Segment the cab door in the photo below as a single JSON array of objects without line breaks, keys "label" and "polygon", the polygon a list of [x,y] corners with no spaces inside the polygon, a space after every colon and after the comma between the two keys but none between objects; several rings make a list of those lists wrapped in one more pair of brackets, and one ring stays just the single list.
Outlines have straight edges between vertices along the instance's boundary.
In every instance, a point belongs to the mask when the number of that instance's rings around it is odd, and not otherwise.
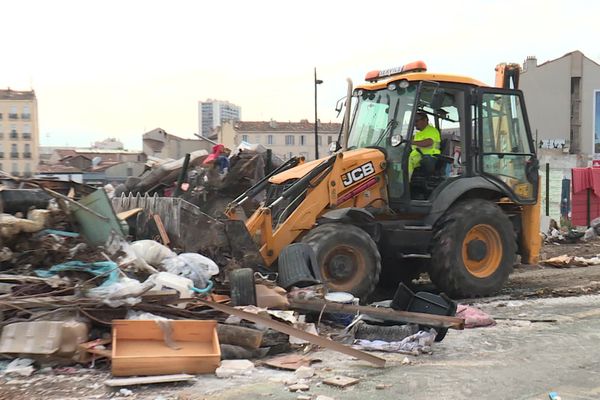
[{"label": "cab door", "polygon": [[488,88],[478,90],[478,109],[477,146],[479,153],[477,169],[482,175],[490,178],[507,189],[514,196],[513,200],[523,204],[531,204],[536,202],[538,187],[538,163],[527,117],[523,96],[521,91]]}]

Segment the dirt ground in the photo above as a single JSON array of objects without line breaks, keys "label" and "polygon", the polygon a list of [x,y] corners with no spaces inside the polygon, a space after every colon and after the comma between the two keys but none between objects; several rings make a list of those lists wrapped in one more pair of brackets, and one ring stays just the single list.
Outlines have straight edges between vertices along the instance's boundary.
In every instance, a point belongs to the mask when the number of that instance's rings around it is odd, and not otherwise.
[{"label": "dirt ground", "polygon": [[[307,394],[313,399],[322,394],[337,399],[547,399],[549,391],[556,390],[565,399],[600,399],[600,266],[593,266],[561,269],[541,266],[521,266],[516,268],[505,288],[496,297],[466,300],[496,318],[497,323],[495,327],[450,331],[443,342],[434,344],[432,355],[408,356],[390,353],[372,353],[387,360],[387,367],[379,370],[365,363],[331,351],[320,351],[308,353],[323,361],[313,365],[317,374],[306,383],[311,387]],[[94,369],[81,367],[38,370],[30,377],[0,376],[0,400],[39,399],[98,399],[121,398],[152,400],[247,399],[253,398],[298,399],[299,393],[289,393],[284,382],[296,379],[292,372],[279,371],[260,366],[260,361],[256,361],[257,367],[250,376],[222,379],[212,376],[199,376],[190,383],[133,386],[123,393],[104,386],[104,380],[110,377],[109,366],[100,364]],[[590,257],[600,253],[600,242],[570,245],[545,245],[543,259],[563,254]],[[343,375],[360,379],[360,383],[345,389],[338,389],[322,384],[322,379],[334,375]]]}]

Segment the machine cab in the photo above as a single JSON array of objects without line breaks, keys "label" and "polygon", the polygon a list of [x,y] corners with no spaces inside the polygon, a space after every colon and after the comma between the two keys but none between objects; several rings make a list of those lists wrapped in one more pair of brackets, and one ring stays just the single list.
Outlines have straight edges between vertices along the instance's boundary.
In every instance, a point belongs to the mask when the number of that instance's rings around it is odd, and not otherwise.
[{"label": "machine cab", "polygon": [[[427,73],[424,62],[415,62],[399,68],[367,73],[367,83],[359,86],[352,92],[356,105],[347,140],[347,149],[370,147],[380,148],[386,155],[389,205],[392,209],[406,210],[411,204],[429,202],[443,189],[460,178],[479,176],[499,187],[514,201],[521,204],[535,203],[537,196],[537,161],[521,92],[517,90],[506,90],[488,87],[479,81],[459,76]],[[440,134],[435,144],[438,148],[435,154],[415,155],[421,149],[413,143],[416,131],[415,116],[427,115],[428,123]]]}]

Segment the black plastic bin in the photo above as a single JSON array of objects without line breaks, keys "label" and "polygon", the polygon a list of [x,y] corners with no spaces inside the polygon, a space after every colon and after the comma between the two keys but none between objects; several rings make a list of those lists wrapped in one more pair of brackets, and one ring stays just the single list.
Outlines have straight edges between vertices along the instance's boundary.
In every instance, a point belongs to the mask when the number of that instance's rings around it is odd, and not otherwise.
[{"label": "black plastic bin", "polygon": [[[457,307],[456,303],[443,293],[439,295],[427,292],[419,292],[415,293],[404,284],[400,283],[392,301],[391,307],[396,310],[423,313],[435,315],[451,316],[455,316]],[[436,341],[441,341],[447,333],[447,329],[442,329],[436,328],[437,332]]]}]

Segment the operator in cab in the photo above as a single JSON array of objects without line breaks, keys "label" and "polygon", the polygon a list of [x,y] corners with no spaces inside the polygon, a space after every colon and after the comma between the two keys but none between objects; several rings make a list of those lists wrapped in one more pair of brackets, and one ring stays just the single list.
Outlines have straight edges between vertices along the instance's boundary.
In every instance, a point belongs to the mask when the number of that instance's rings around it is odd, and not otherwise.
[{"label": "operator in cab", "polygon": [[409,181],[412,176],[414,169],[420,166],[423,156],[429,155],[431,156],[440,154],[440,148],[441,136],[439,131],[433,126],[429,124],[428,115],[423,112],[417,112],[415,116],[415,127],[418,131],[414,133],[412,143],[412,150],[409,157]]}]

